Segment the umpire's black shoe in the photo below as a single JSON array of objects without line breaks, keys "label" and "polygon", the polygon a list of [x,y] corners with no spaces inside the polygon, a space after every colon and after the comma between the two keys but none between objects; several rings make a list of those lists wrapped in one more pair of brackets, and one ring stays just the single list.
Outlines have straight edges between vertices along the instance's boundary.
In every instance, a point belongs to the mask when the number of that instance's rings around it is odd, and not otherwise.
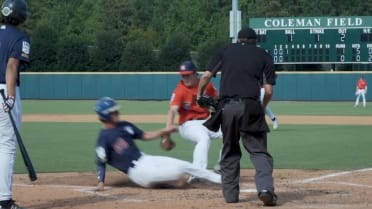
[{"label": "umpire's black shoe", "polygon": [[276,194],[273,193],[267,190],[261,190],[258,194],[259,199],[264,202],[264,206],[276,206],[277,204],[277,198]]}]

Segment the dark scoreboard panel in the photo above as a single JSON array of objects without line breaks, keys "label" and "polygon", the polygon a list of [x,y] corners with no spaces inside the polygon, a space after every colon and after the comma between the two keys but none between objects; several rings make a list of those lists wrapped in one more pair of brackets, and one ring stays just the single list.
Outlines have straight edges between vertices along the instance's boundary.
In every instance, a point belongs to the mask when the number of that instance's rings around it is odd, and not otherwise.
[{"label": "dark scoreboard panel", "polygon": [[250,27],[254,28],[258,36],[258,45],[271,54],[276,64],[302,64],[325,63],[367,63],[372,64],[372,16],[363,16],[359,17],[305,17],[283,18],[251,18],[249,23]]}]

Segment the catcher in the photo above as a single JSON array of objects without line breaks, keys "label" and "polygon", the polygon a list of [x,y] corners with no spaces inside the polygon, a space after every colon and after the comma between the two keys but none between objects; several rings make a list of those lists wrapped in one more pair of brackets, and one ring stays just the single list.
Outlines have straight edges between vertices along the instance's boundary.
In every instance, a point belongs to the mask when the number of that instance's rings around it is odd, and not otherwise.
[{"label": "catcher", "polygon": [[[165,187],[163,186],[177,187],[185,185],[187,176],[195,176],[219,184],[221,183],[221,176],[213,172],[196,166],[186,161],[168,157],[147,155],[140,151],[134,142],[135,139],[141,139],[146,141],[164,136],[168,137],[163,141],[169,140],[170,134],[176,130],[176,127],[172,126],[159,130],[148,132],[143,131],[133,124],[127,121],[121,121],[119,118],[119,107],[114,99],[107,97],[103,97],[96,102],[95,110],[99,119],[103,123],[103,128],[100,132],[97,141],[96,148],[97,160],[98,182],[97,190],[100,191],[104,190],[104,186],[106,169],[107,164],[123,172],[128,175],[129,179],[138,185],[144,187]],[[167,143],[169,142],[171,147],[171,140],[165,143],[161,143],[164,148],[169,149]],[[185,179],[183,183],[179,182]]]},{"label": "catcher", "polygon": [[[176,122],[176,116],[179,116],[177,121],[179,133],[182,138],[194,144],[193,157],[193,164],[201,168],[206,169],[208,165],[208,156],[212,138],[213,139],[222,139],[222,133],[219,129],[219,127],[213,131],[207,129],[203,124],[210,116],[209,102],[214,102],[214,100],[217,96],[217,91],[212,84],[209,84],[206,89],[205,94],[210,97],[204,101],[206,106],[201,107],[196,102],[196,95],[199,82],[199,79],[196,66],[190,61],[185,61],[179,65],[179,72],[181,79],[174,90],[171,98],[166,122],[165,127],[172,127]],[[219,171],[219,162],[214,166],[214,170]],[[189,178],[190,182],[196,178]]]}]

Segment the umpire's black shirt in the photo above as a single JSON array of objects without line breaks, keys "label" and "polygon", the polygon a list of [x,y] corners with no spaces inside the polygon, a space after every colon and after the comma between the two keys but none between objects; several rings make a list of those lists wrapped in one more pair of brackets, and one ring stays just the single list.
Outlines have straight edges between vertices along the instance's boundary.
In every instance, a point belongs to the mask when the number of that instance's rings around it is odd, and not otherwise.
[{"label": "umpire's black shirt", "polygon": [[220,93],[220,98],[247,98],[258,99],[260,94],[260,89],[262,85],[264,75],[267,82],[265,83],[274,85],[276,76],[275,75],[274,66],[272,58],[267,52],[253,44],[243,43],[233,43],[218,51],[210,61],[206,69],[214,74],[216,74],[220,69],[221,73]]}]

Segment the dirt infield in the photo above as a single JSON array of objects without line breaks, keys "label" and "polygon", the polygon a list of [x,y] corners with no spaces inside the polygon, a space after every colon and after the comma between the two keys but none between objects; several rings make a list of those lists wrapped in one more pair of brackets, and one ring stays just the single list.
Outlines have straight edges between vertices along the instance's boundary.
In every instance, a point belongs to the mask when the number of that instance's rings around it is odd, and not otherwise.
[{"label": "dirt infield", "polygon": [[[280,124],[323,124],[346,125],[372,125],[372,116],[307,116],[285,115],[280,115]],[[98,122],[97,116],[93,114],[89,115],[63,114],[64,115],[56,114],[41,115],[39,114],[29,114],[23,116],[23,122]],[[166,115],[123,115],[121,118],[135,123],[164,123],[166,120]]]},{"label": "dirt infield", "polygon": [[[45,173],[39,174],[39,180],[34,183],[30,182],[27,175],[14,175],[14,197],[20,205],[33,209],[48,209],[52,208],[65,209],[175,209],[203,209],[207,208],[224,209],[263,208],[262,203],[258,200],[255,188],[253,170],[241,170],[241,185],[240,202],[232,204],[224,203],[221,190],[219,185],[204,182],[200,182],[178,189],[148,189],[140,188],[131,183],[126,176],[120,172],[107,172],[106,190],[102,192],[94,191],[96,184],[96,175],[92,173]],[[275,169],[274,174],[276,190],[279,197],[278,208],[289,209],[331,209],[335,208],[356,209],[363,209],[372,208],[372,168],[360,169],[362,170],[346,171],[318,170],[297,170]],[[353,124],[372,125],[372,117],[300,116],[284,116],[280,115],[280,124]],[[97,122],[96,115],[45,115],[24,115],[23,122]],[[162,123],[166,120],[164,115],[139,116],[135,115],[127,115],[122,118],[138,123]]]},{"label": "dirt infield", "polygon": [[[67,209],[151,209],[203,209],[208,208],[221,209],[262,208],[261,202],[257,199],[254,182],[254,172],[250,170],[242,170],[240,202],[232,204],[224,203],[219,185],[207,183],[196,183],[181,189],[143,189],[132,184],[123,173],[111,172],[107,174],[106,190],[102,192],[94,192],[96,179],[94,173],[74,173],[40,174],[38,182],[31,184],[26,175],[16,175],[14,189],[15,193],[14,198],[19,200],[19,203],[33,209],[48,209],[52,208]],[[372,207],[372,169],[359,170],[346,172],[332,171],[277,170],[274,170],[274,176],[279,200],[278,208],[289,209],[300,208],[325,209],[341,208],[350,209],[366,209]]]}]

